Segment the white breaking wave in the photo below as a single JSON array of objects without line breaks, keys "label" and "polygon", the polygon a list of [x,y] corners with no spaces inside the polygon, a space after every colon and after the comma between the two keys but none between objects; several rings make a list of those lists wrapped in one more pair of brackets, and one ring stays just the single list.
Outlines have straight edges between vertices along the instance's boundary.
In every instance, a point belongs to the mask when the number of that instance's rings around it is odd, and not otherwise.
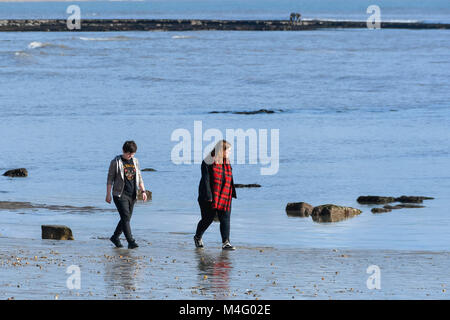
[{"label": "white breaking wave", "polygon": [[176,35],[171,37],[173,38],[171,39],[187,39],[194,38],[193,36],[183,35]]},{"label": "white breaking wave", "polygon": [[87,41],[123,41],[130,40],[130,38],[123,36],[117,36],[115,37],[109,37],[99,38],[83,37],[79,37],[80,40]]},{"label": "white breaking wave", "polygon": [[60,45],[49,43],[43,43],[38,41],[34,41],[28,44],[28,49],[32,49],[48,47],[55,47],[65,49],[70,49],[70,48],[64,45]]},{"label": "white breaking wave", "polygon": [[47,43],[37,42],[39,41],[34,41],[28,44],[28,46],[29,49],[41,48],[42,47],[48,46],[48,44]]},{"label": "white breaking wave", "polygon": [[23,57],[30,56],[30,55],[23,51],[17,51],[16,53],[15,51],[15,56]]}]

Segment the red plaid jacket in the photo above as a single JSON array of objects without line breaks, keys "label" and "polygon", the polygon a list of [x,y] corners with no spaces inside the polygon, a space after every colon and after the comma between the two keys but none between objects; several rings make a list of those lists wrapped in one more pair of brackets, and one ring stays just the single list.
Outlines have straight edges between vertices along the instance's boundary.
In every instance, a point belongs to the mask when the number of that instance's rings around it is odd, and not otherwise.
[{"label": "red plaid jacket", "polygon": [[[198,190],[199,191],[198,196],[198,201],[211,201],[211,205],[214,200],[214,193],[213,193],[215,181],[214,176],[213,164],[209,164],[204,160],[201,165],[201,177]],[[231,175],[232,195],[233,198],[237,198],[233,178]],[[223,171],[222,174],[223,177]]]}]

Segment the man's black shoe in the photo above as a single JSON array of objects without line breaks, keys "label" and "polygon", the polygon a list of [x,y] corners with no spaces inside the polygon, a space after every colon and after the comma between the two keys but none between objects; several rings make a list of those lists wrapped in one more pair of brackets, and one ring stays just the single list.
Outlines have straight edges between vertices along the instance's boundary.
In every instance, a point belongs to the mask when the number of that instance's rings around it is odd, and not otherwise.
[{"label": "man's black shoe", "polygon": [[118,248],[122,248],[123,246],[119,238],[115,238],[113,235],[110,239],[111,242]]},{"label": "man's black shoe", "polygon": [[128,249],[134,249],[138,247],[139,247],[137,243],[135,242],[130,242],[128,245]]}]

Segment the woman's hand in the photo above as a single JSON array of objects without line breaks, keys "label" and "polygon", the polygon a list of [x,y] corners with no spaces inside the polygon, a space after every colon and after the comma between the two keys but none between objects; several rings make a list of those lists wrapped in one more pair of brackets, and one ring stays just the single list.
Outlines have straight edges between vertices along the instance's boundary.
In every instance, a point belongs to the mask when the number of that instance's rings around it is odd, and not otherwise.
[{"label": "woman's hand", "polygon": [[111,203],[112,200],[111,195],[111,194],[108,193],[106,196],[105,202],[106,201],[107,203]]},{"label": "woman's hand", "polygon": [[145,191],[142,193],[143,200],[144,202],[147,201],[147,195]]}]

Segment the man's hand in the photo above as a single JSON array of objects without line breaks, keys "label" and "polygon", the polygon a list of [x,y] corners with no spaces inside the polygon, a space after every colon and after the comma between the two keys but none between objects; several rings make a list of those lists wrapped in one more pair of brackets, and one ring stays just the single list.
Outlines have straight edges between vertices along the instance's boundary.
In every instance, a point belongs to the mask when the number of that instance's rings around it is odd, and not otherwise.
[{"label": "man's hand", "polygon": [[107,194],[106,197],[105,201],[108,203],[111,203],[112,199],[111,194]]}]

